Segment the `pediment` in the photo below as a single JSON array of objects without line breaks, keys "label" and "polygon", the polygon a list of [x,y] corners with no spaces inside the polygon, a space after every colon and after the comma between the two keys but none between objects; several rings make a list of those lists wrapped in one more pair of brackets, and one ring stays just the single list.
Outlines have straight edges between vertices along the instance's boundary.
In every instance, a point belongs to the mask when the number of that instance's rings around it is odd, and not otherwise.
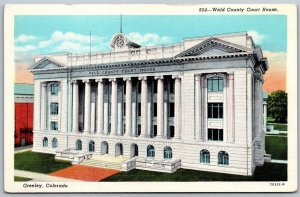
[{"label": "pediment", "polygon": [[29,68],[30,70],[37,69],[53,69],[63,67],[65,67],[65,65],[49,57],[45,57],[41,59],[34,64]]},{"label": "pediment", "polygon": [[238,53],[249,52],[249,49],[245,47],[235,44],[216,38],[210,38],[186,50],[175,56],[175,58],[179,57],[198,56],[217,56],[230,54],[234,53]]}]

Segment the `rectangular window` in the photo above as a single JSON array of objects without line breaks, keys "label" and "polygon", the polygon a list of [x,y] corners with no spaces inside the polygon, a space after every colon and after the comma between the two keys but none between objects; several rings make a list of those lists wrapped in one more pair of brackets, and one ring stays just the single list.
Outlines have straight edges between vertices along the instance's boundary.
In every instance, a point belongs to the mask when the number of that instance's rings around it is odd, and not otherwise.
[{"label": "rectangular window", "polygon": [[138,116],[141,116],[141,103],[138,103]]},{"label": "rectangular window", "polygon": [[208,86],[207,88],[208,92],[219,92],[223,91],[223,78],[221,77],[210,77],[212,78],[208,78],[207,81],[207,86]]},{"label": "rectangular window", "polygon": [[169,103],[170,110],[169,108],[170,112],[170,117],[174,117],[174,106],[175,108],[174,103]]},{"label": "rectangular window", "polygon": [[208,103],[208,107],[207,110],[208,114],[208,118],[215,119],[222,119],[223,117],[223,103]]},{"label": "rectangular window", "polygon": [[51,127],[51,130],[58,130],[58,122],[52,121],[50,122],[51,126],[50,124]]},{"label": "rectangular window", "polygon": [[223,129],[208,129],[208,140],[211,141],[223,141]]},{"label": "rectangular window", "polygon": [[154,103],[153,112],[153,116],[156,117],[157,117],[157,103]]},{"label": "rectangular window", "polygon": [[50,106],[50,113],[53,115],[57,115],[58,113],[58,103],[51,103]]},{"label": "rectangular window", "polygon": [[53,83],[55,84],[51,84],[50,88],[51,86],[51,94],[53,95],[57,95],[58,93],[58,83]]}]

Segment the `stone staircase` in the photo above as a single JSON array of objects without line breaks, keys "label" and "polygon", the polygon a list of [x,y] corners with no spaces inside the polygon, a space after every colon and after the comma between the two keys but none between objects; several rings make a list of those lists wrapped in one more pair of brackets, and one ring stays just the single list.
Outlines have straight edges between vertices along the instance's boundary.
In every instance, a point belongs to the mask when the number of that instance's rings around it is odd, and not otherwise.
[{"label": "stone staircase", "polygon": [[79,164],[82,165],[94,167],[105,168],[117,170],[121,170],[122,166],[122,163],[127,160],[129,159],[121,156],[116,157],[112,157],[107,155],[93,155],[91,159],[84,160]]}]

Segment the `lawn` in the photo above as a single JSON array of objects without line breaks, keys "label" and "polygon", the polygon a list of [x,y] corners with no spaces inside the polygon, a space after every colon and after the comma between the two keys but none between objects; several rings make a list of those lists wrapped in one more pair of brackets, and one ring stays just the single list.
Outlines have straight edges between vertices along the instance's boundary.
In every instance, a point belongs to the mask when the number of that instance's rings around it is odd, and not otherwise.
[{"label": "lawn", "polygon": [[199,171],[184,169],[180,169],[173,173],[167,173],[147,171],[134,169],[134,170],[127,172],[122,172],[102,180],[107,182],[112,181],[112,182],[125,181],[185,181],[183,182],[192,181],[287,181],[287,164],[265,163],[264,166],[257,167],[253,176],[246,176],[234,175],[218,173],[211,172]]},{"label": "lawn", "polygon": [[265,147],[266,153],[270,154],[273,156],[270,158],[274,159],[283,160],[287,160],[287,149],[288,151],[287,143],[287,139],[289,138],[282,136],[266,136],[265,139]]},{"label": "lawn", "polygon": [[274,123],[273,125],[272,123],[274,130],[284,131],[287,131],[287,125],[285,124],[278,124]]},{"label": "lawn", "polygon": [[23,177],[15,176],[14,177],[14,181],[17,182],[24,182],[32,180],[33,179]]},{"label": "lawn", "polygon": [[61,161],[55,160],[55,156],[52,154],[39,153],[28,151],[20,153],[16,153],[14,159],[15,157],[14,167],[15,169],[28,171],[42,173],[46,174],[51,173],[64,168],[71,166],[71,163],[67,161]]}]

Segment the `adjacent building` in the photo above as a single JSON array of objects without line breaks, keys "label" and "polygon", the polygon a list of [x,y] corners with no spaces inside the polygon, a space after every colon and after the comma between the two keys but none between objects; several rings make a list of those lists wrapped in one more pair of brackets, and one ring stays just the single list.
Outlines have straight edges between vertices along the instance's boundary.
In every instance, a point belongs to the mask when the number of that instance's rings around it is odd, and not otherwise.
[{"label": "adjacent building", "polygon": [[18,83],[14,84],[14,92],[15,114],[15,136],[14,134],[15,142],[15,146],[22,146],[29,145],[33,143],[33,106],[34,93],[34,89],[32,84],[21,84]]},{"label": "adjacent building", "polygon": [[165,166],[170,166],[172,172],[180,168],[246,175],[252,175],[256,166],[264,164],[265,146],[263,111],[263,76],[268,68],[267,59],[263,57],[261,49],[246,32],[186,39],[181,42],[168,46],[141,46],[120,33],[113,36],[111,43],[112,50],[108,52],[99,52],[91,54],[76,54],[66,53],[37,56],[30,70],[34,75],[34,151],[52,153],[74,151],[88,153],[95,156],[107,154],[114,157],[121,155],[134,162],[134,168],[158,171],[167,171]]}]

